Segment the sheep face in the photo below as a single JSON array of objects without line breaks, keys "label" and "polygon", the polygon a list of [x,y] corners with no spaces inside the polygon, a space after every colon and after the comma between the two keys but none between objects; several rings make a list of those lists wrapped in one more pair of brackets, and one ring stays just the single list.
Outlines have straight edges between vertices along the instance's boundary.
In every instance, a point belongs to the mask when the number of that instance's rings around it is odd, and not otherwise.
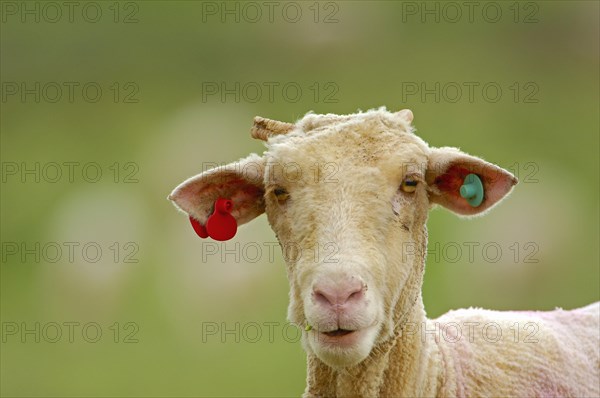
[{"label": "sheep face", "polygon": [[[351,121],[324,126],[306,136],[289,137],[273,143],[266,154],[265,179],[265,203],[267,216],[282,246],[290,283],[289,320],[313,328],[304,335],[304,345],[330,366],[343,367],[352,365],[364,359],[377,341],[388,338],[393,329],[392,314],[409,274],[420,271],[422,257],[414,255],[415,249],[423,247],[428,200],[424,181],[429,149],[425,143],[409,131],[407,123],[389,115],[389,119]],[[403,248],[412,255],[403,255]]]},{"label": "sheep face", "polygon": [[[206,222],[215,200],[220,197],[230,198],[234,202],[232,214],[240,225],[265,212],[282,248],[290,285],[289,320],[307,329],[303,336],[303,346],[331,367],[343,368],[355,365],[369,356],[373,348],[391,338],[419,300],[426,248],[426,218],[431,204],[440,204],[461,215],[477,214],[491,207],[510,191],[516,180],[511,174],[495,166],[452,148],[431,148],[411,131],[411,111],[390,112],[381,109],[347,116],[309,114],[282,135],[269,138],[264,156],[253,155],[225,167],[212,170],[191,178],[178,186],[169,197],[181,209],[202,223]],[[485,198],[479,206],[473,207],[458,193],[466,174],[480,175],[485,191]],[[281,127],[281,122],[266,123],[261,126]]]}]

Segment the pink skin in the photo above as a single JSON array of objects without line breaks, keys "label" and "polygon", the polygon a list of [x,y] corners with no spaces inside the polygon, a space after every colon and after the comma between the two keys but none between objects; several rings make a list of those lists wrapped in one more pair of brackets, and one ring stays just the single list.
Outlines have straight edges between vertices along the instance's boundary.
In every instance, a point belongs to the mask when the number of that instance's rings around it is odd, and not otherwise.
[{"label": "pink skin", "polygon": [[320,322],[317,329],[320,342],[330,346],[347,347],[354,345],[359,341],[364,333],[351,321],[366,307],[367,301],[365,293],[367,289],[366,285],[358,276],[342,280],[321,279],[313,285],[312,299],[318,310]]}]

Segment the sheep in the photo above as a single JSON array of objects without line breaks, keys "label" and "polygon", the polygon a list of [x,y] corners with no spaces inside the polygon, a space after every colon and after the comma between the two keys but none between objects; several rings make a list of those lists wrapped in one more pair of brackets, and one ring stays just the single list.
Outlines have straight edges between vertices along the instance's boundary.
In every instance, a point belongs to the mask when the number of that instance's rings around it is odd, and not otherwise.
[{"label": "sheep", "polygon": [[[268,150],[261,156],[254,154],[226,166],[216,168],[185,180],[168,196],[178,209],[186,213],[201,236],[231,239],[237,226],[248,222],[264,212],[283,249],[298,246],[302,255],[284,256],[290,287],[288,320],[302,327],[302,344],[307,354],[307,385],[303,396],[395,396],[411,397],[424,396],[554,396],[591,397],[600,395],[600,303],[569,311],[531,312],[500,312],[474,308],[452,311],[436,319],[427,319],[421,292],[426,256],[427,234],[426,224],[429,208],[440,205],[464,218],[484,214],[507,196],[518,181],[510,172],[452,147],[432,148],[414,133],[411,110],[391,112],[381,108],[347,115],[309,113],[293,124],[256,117],[250,135],[265,142]],[[216,234],[216,214],[235,223]],[[319,250],[334,245],[335,255],[322,256]]]}]

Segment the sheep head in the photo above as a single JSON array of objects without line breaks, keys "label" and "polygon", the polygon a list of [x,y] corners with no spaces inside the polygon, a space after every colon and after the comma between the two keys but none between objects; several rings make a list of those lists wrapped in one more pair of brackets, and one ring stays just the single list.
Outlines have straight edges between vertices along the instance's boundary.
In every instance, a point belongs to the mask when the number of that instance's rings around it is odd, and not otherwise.
[{"label": "sheep head", "polygon": [[[267,142],[267,151],[261,156],[253,155],[232,164],[205,172],[181,183],[169,197],[182,210],[202,223],[206,222],[216,198],[223,197],[233,200],[232,214],[240,225],[265,212],[283,250],[290,286],[289,320],[307,328],[303,335],[304,348],[331,367],[340,368],[352,366],[364,360],[378,344],[383,344],[394,336],[416,302],[420,300],[427,241],[426,224],[428,209],[437,203],[462,216],[481,214],[499,202],[518,181],[512,174],[496,166],[452,148],[432,148],[412,132],[412,111],[390,112],[382,108],[352,115],[320,115],[309,113],[294,125],[256,117],[252,135]],[[476,174],[481,181],[485,193],[481,204],[474,206],[461,196],[460,190],[467,174]]]}]

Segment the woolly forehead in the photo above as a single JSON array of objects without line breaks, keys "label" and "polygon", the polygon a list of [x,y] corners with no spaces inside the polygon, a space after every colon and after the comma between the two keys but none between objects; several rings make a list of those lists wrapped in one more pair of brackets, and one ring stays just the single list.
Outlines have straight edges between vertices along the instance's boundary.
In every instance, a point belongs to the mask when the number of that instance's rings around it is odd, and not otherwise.
[{"label": "woolly forehead", "polygon": [[365,124],[363,120],[352,123],[339,123],[318,128],[305,133],[297,129],[286,136],[269,140],[268,150],[265,154],[266,162],[265,184],[295,184],[305,185],[325,180],[338,180],[347,173],[351,179],[355,173],[369,174],[373,177],[379,175],[385,178],[385,183],[397,185],[407,173],[424,175],[429,149],[426,143],[411,132],[381,123]]}]

